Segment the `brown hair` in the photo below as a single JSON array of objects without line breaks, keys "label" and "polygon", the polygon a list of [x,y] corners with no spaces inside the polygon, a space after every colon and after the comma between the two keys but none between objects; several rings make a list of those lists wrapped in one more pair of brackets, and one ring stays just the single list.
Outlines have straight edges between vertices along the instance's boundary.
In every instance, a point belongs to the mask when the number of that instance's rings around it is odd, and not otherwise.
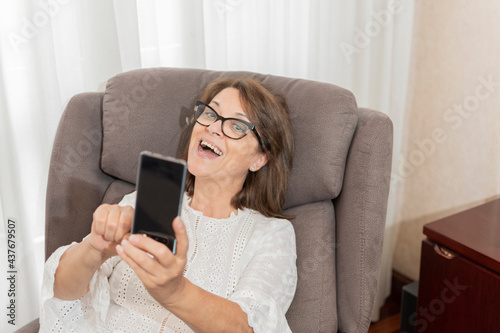
[{"label": "brown hair", "polygon": [[[293,218],[282,214],[289,175],[293,162],[293,134],[286,103],[283,97],[274,94],[259,81],[249,78],[230,78],[224,77],[214,81],[206,87],[198,99],[209,104],[218,93],[227,88],[233,88],[238,89],[242,105],[250,120],[256,127],[262,142],[260,150],[268,156],[268,163],[256,172],[249,172],[242,188],[233,198],[231,204],[237,209],[246,207],[255,210],[268,217]],[[181,142],[179,149],[180,158],[187,160],[190,140],[192,131],[195,122],[194,117],[183,131]],[[187,194],[192,197],[194,190],[194,176],[188,172],[186,183]]]}]

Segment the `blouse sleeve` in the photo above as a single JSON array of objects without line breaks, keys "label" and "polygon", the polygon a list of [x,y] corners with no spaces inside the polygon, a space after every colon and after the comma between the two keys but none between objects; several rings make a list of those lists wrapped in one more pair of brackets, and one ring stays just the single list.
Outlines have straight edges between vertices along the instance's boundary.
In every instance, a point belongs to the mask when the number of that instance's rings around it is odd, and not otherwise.
[{"label": "blouse sleeve", "polygon": [[[77,243],[75,242],[70,245],[64,246],[57,249],[49,258],[45,263],[42,284],[40,310],[40,332],[75,332],[106,331],[104,327],[108,310],[110,303],[110,288],[108,279],[117,263],[120,261],[120,257],[116,256],[112,257],[103,263],[93,276],[89,284],[89,291],[86,295],[79,299],[74,301],[66,301],[58,299],[54,297],[54,284],[55,274],[62,256],[69,248]],[[124,197],[120,205],[133,205],[136,198],[133,195]]]},{"label": "blouse sleeve", "polygon": [[70,332],[87,332],[90,330],[97,330],[104,325],[110,300],[108,278],[111,273],[113,268],[120,258],[116,256],[109,259],[99,268],[92,278],[89,285],[90,290],[86,295],[79,299],[74,301],[66,301],[55,298],[53,289],[55,273],[59,264],[60,259],[67,249],[77,243],[59,248],[51,255],[45,264],[42,284],[41,297],[40,320],[41,331]]},{"label": "blouse sleeve", "polygon": [[287,311],[295,293],[297,280],[295,235],[291,223],[285,220],[281,220],[280,226],[269,232],[264,236],[259,248],[246,268],[233,293],[228,299],[238,304],[247,315],[249,324],[256,333],[267,332],[291,332],[285,317]]}]

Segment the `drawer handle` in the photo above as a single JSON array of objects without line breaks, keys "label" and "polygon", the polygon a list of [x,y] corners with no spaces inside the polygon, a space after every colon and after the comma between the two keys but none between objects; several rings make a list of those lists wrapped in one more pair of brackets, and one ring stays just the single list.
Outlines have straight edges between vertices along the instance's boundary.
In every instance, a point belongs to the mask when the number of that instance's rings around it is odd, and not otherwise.
[{"label": "drawer handle", "polygon": [[452,252],[445,248],[436,244],[435,243],[434,248],[435,252],[446,259],[453,259],[455,256]]}]

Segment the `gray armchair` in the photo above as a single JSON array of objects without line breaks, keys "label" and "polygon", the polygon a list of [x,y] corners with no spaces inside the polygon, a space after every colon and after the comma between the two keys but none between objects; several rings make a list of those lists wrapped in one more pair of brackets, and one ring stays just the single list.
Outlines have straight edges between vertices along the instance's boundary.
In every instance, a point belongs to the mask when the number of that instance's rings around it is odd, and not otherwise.
[{"label": "gray armchair", "polygon": [[[223,72],[189,69],[158,68],[137,70],[121,74],[109,80],[105,93],[86,93],[77,95],[70,101],[60,122],[52,154],[47,195],[46,228],[46,254],[47,258],[58,246],[81,240],[89,232],[93,212],[102,202],[117,203],[125,193],[133,192],[139,151],[148,150],[172,156],[176,155],[180,129],[191,115],[196,97],[209,82],[220,76],[251,76],[263,82],[285,97],[289,106],[295,138],[295,159],[286,200],[286,213],[297,216],[292,222],[296,231],[298,258],[298,284],[295,297],[287,315],[292,332],[366,332],[369,326],[378,279],[390,178],[392,146],[392,124],[388,117],[376,111],[358,108],[354,97],[349,91],[330,84],[245,72]],[[18,332],[38,332],[38,319],[21,328]]]}]

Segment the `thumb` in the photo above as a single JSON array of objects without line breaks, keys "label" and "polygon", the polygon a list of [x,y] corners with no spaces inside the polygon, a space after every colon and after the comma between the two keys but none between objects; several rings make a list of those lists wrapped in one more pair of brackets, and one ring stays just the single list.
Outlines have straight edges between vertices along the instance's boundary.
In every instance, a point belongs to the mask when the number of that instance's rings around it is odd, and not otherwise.
[{"label": "thumb", "polygon": [[182,257],[187,257],[187,253],[189,245],[189,240],[187,234],[186,228],[181,218],[179,216],[174,219],[174,220],[172,224],[175,234],[177,244],[176,249],[176,255]]}]

